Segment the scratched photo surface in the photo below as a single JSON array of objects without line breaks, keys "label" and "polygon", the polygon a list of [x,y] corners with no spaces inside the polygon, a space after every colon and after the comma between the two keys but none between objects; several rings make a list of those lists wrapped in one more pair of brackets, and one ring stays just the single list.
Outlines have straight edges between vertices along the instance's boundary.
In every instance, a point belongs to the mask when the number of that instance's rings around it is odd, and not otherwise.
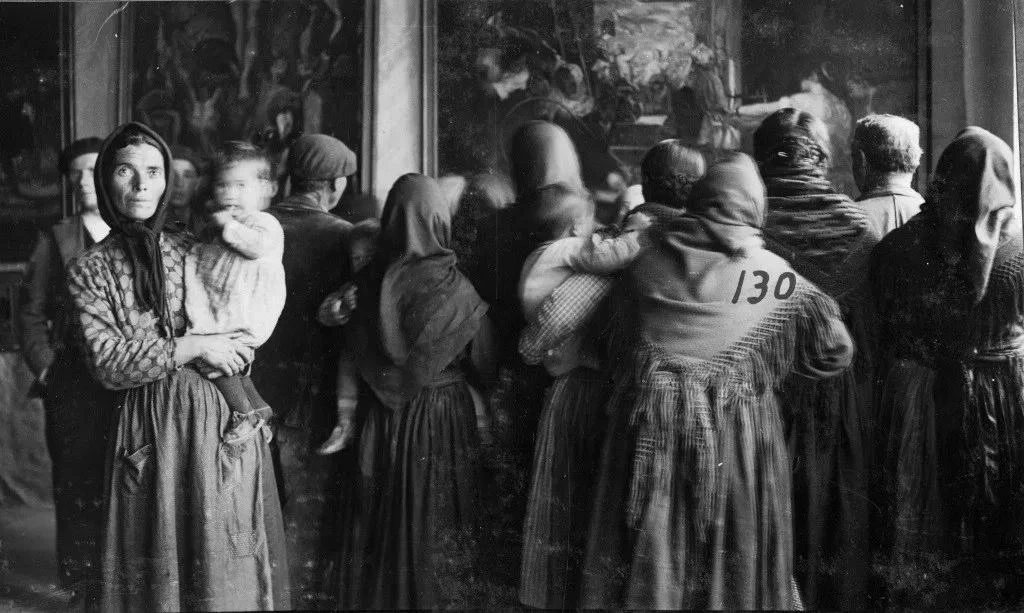
[{"label": "scratched photo surface", "polygon": [[1024,224],[1020,198],[1024,8],[1012,0],[87,0],[0,3],[0,432],[0,611],[704,609],[811,610],[915,609],[1018,610],[1024,607]]}]

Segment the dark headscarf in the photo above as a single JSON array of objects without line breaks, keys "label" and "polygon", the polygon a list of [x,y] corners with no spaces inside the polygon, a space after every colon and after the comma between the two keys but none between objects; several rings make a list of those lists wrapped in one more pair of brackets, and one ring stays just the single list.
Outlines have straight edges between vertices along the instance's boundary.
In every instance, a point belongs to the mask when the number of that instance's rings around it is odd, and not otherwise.
[{"label": "dark headscarf", "polygon": [[1007,248],[1011,240],[1021,234],[1019,214],[1016,208],[1012,150],[1002,139],[981,128],[972,126],[962,131],[943,152],[938,161],[927,201],[922,207],[922,216],[933,223],[935,228],[936,251],[942,255],[945,265],[957,269],[955,275],[963,284],[963,290],[977,303],[984,297],[993,265],[1015,254],[1015,250]]},{"label": "dark headscarf", "polygon": [[[135,299],[141,310],[154,310],[165,333],[170,335],[170,321],[165,298],[165,275],[160,246],[160,235],[164,228],[168,212],[171,188],[170,173],[171,153],[167,145],[156,132],[141,123],[130,122],[115,129],[103,142],[94,169],[94,176],[101,216],[110,227],[112,234],[119,235],[132,267]],[[153,216],[144,221],[132,220],[119,213],[113,201],[110,179],[114,168],[113,161],[117,151],[129,145],[138,136],[154,141],[164,160],[164,171],[167,183]]]},{"label": "dark headscarf", "polygon": [[529,196],[531,192],[544,186],[556,183],[563,183],[575,189],[583,190],[583,182],[579,158],[572,140],[562,128],[552,123],[541,121],[530,121],[519,128],[511,139],[509,146],[509,155],[511,166],[511,175],[519,201]]},{"label": "dark headscarf", "polygon": [[470,276],[483,297],[491,304],[493,320],[502,324],[496,331],[500,354],[515,361],[519,359],[517,348],[519,332],[525,324],[517,291],[522,267],[530,253],[540,244],[536,227],[540,190],[546,186],[560,184],[575,190],[584,191],[579,159],[573,143],[565,131],[557,125],[542,121],[530,121],[519,128],[509,143],[509,156],[516,199],[514,204],[482,221],[475,249],[475,266]]},{"label": "dark headscarf", "polygon": [[451,249],[451,208],[435,181],[421,175],[407,174],[400,178],[389,192],[383,215],[379,247],[373,263],[358,278],[361,304],[354,317],[349,336],[353,349],[360,358],[360,370],[385,402],[396,409],[430,382],[464,350],[477,333],[487,308],[467,279],[456,269],[456,257]]}]

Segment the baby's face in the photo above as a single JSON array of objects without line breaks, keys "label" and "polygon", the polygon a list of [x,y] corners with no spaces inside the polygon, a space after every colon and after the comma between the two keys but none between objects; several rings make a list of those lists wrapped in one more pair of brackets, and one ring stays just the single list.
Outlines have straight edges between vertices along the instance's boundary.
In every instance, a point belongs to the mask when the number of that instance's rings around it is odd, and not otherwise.
[{"label": "baby's face", "polygon": [[271,187],[266,179],[259,177],[260,171],[265,171],[265,167],[262,163],[255,161],[246,161],[232,164],[222,169],[214,179],[213,188],[213,194],[215,206],[218,210],[226,210],[236,215],[257,212],[263,208],[264,201],[271,196]]},{"label": "baby's face", "polygon": [[374,254],[373,244],[367,240],[357,240],[351,246],[350,251],[351,263],[353,272],[357,272],[367,265],[371,260]]}]

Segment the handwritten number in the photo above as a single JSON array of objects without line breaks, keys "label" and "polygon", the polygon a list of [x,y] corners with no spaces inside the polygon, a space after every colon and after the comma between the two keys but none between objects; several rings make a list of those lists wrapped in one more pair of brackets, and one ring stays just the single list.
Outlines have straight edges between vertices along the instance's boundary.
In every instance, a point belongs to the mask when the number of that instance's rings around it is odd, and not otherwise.
[{"label": "handwritten number", "polygon": [[[795,289],[795,284],[796,282],[794,273],[790,272],[785,272],[780,275],[775,287],[774,294],[777,299],[785,299],[791,296]],[[783,294],[780,290],[784,281],[788,281],[788,285],[787,289]]]},{"label": "handwritten number", "polygon": [[732,299],[732,303],[735,304],[738,302],[741,292],[745,276],[745,270],[741,270],[741,275],[740,275],[736,290]]},{"label": "handwritten number", "polygon": [[770,276],[766,271],[756,270],[751,274],[761,279],[759,282],[754,285],[754,288],[760,290],[760,294],[756,297],[748,297],[747,300],[750,304],[756,304],[763,300],[768,292],[768,283]]}]

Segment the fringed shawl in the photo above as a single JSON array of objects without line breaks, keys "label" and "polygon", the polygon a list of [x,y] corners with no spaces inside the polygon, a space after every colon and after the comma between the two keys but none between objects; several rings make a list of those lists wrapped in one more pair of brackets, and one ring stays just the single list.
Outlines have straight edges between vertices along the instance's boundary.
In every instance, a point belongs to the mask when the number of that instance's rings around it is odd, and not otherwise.
[{"label": "fringed shawl", "polygon": [[393,408],[399,408],[431,382],[464,351],[478,331],[487,307],[468,281],[456,268],[456,258],[451,250],[450,207],[434,181],[422,175],[409,174],[400,178],[389,192],[382,221],[381,242],[373,263],[356,277],[360,304],[346,332],[361,374],[376,391],[381,400]]}]

